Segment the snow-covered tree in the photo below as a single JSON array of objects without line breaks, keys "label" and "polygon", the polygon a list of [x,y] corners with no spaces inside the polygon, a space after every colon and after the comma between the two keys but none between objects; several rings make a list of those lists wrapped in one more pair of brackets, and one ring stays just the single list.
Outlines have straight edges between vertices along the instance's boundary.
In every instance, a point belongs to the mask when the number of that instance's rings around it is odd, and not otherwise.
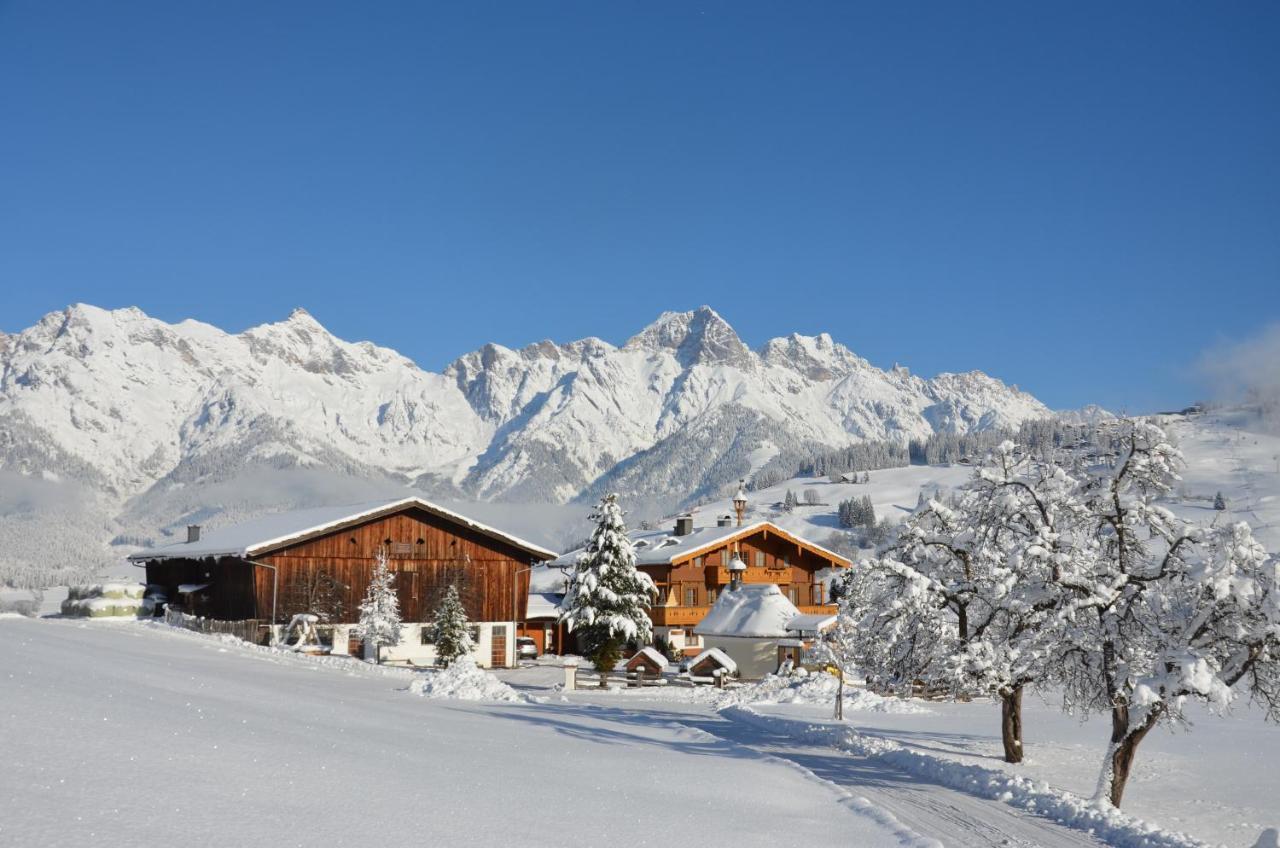
[{"label": "snow-covered tree", "polygon": [[394,646],[401,642],[401,619],[398,600],[394,586],[395,575],[389,570],[386,547],[378,547],[371,579],[364,598],[360,605],[358,624],[352,629],[355,635],[373,648],[375,659],[380,663],[380,651],[383,646]]},{"label": "snow-covered tree", "polygon": [[1072,514],[1072,481],[1055,468],[1019,457],[1012,442],[1002,443],[963,490],[954,506],[933,499],[906,519],[895,542],[881,557],[864,562],[846,574],[840,593],[840,618],[850,623],[837,628],[861,667],[875,676],[881,686],[907,692],[919,683],[931,691],[960,696],[989,695],[1001,701],[1005,760],[1019,763],[1023,757],[1021,706],[1023,689],[1046,675],[1042,623],[1054,607],[1051,560],[1058,545],[1057,523],[1064,514]]},{"label": "snow-covered tree", "polygon": [[636,568],[636,559],[616,494],[608,494],[590,517],[596,522],[596,526],[570,577],[566,593],[560,605],[560,618],[580,639],[586,657],[591,660],[600,673],[601,688],[606,685],[606,676],[618,659],[623,645],[629,640],[645,645],[652,637],[652,623],[647,611],[658,592],[650,577]]},{"label": "snow-covered tree", "polygon": [[1227,508],[1227,503],[1223,494],[1220,490],[1215,496],[1213,505],[1215,510],[1220,511],[1225,511]]},{"label": "snow-covered tree", "polygon": [[787,512],[792,512],[796,506],[798,502],[792,490],[788,489],[786,492],[783,503],[783,509]]},{"label": "snow-covered tree", "polygon": [[434,619],[429,632],[429,637],[434,645],[437,662],[446,668],[459,658],[469,655],[476,647],[471,634],[471,626],[456,585],[450,584],[444,592],[434,614]]},{"label": "snow-covered tree", "polygon": [[1183,706],[1189,698],[1222,712],[1245,690],[1264,706],[1270,719],[1280,721],[1280,606],[1277,567],[1244,523],[1214,528],[1192,527],[1155,502],[1175,485],[1183,458],[1156,425],[1128,421],[1117,443],[1120,451],[1117,467],[1098,470],[1082,489],[1086,513],[1075,528],[1071,551],[1057,560],[1055,579],[1064,597],[1048,627],[1056,650],[1052,663],[1064,688],[1067,709],[1109,711],[1112,731],[1098,786],[1098,797],[1119,807],[1139,744],[1157,723],[1183,721]]}]

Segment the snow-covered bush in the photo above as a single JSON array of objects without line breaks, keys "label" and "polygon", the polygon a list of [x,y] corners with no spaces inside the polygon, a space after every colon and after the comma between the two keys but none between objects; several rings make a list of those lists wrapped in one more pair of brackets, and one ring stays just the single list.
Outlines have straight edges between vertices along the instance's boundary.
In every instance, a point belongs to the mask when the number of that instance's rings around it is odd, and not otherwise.
[{"label": "snow-covered bush", "polygon": [[478,667],[471,657],[459,657],[444,670],[428,673],[410,683],[410,691],[427,698],[440,699],[507,701],[523,701],[524,697],[492,674]]}]

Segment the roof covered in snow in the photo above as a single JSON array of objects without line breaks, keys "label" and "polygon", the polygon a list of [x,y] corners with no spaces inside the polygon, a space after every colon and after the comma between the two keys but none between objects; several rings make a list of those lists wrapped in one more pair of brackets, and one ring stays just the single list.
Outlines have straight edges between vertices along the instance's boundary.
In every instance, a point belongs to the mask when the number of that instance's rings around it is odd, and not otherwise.
[{"label": "roof covered in snow", "polygon": [[834,614],[801,614],[794,617],[787,625],[787,630],[793,632],[820,632],[833,625],[838,617]]},{"label": "roof covered in snow", "polygon": [[628,667],[641,658],[646,658],[660,668],[664,668],[668,663],[668,658],[651,646],[646,646],[639,651],[625,663]]},{"label": "roof covered in snow", "polygon": [[558,606],[564,595],[553,593],[529,593],[526,619],[559,618]]},{"label": "roof covered in snow", "polygon": [[729,655],[719,648],[713,647],[703,651],[690,661],[686,666],[691,669],[695,668],[707,659],[713,659],[723,668],[732,673],[736,672],[738,668],[736,663]]},{"label": "roof covered in snow", "polygon": [[798,609],[782,592],[775,583],[747,584],[723,590],[705,617],[693,630],[697,635],[754,638],[784,638],[788,636],[788,625],[800,614]]},{"label": "roof covered in snow", "polygon": [[[775,534],[843,565],[851,565],[851,561],[837,553],[785,530],[769,521],[758,521],[744,526],[714,526],[697,528],[685,535],[676,535],[671,529],[634,531],[628,534],[634,545],[638,565],[667,565],[707,550],[718,548],[729,542],[755,534],[763,530]],[[560,555],[550,565],[565,567],[574,565],[582,549]]]},{"label": "roof covered in snow", "polygon": [[226,557],[254,557],[289,544],[293,544],[383,516],[411,508],[421,509],[523,550],[531,556],[543,560],[556,558],[554,552],[473,520],[417,497],[402,498],[283,512],[204,533],[198,541],[171,543],[135,553],[128,558],[136,562],[160,559],[196,559]]}]

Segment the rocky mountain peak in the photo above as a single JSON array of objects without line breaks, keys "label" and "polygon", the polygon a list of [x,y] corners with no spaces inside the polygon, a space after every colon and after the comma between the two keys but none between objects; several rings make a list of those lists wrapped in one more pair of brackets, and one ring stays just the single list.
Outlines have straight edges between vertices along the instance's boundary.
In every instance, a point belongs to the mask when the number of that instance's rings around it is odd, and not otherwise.
[{"label": "rocky mountain peak", "polygon": [[745,369],[752,369],[756,363],[754,355],[725,320],[710,307],[704,305],[691,312],[665,312],[655,321],[627,341],[623,348],[656,351],[666,350],[673,353],[682,366],[725,364]]}]

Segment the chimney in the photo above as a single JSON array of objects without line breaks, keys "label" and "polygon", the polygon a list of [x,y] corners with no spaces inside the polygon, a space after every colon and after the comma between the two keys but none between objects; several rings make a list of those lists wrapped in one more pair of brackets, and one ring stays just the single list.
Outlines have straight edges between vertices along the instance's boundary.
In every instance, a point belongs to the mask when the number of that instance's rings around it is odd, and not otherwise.
[{"label": "chimney", "polygon": [[732,516],[726,514],[721,516],[717,520],[717,527],[728,527],[733,526],[733,522],[734,520]]},{"label": "chimney", "polygon": [[675,526],[674,535],[679,536],[689,535],[693,530],[693,517],[689,514],[685,514],[677,517]]},{"label": "chimney", "polygon": [[193,543],[200,540],[201,526],[199,525],[188,525],[187,530],[187,543]]}]

